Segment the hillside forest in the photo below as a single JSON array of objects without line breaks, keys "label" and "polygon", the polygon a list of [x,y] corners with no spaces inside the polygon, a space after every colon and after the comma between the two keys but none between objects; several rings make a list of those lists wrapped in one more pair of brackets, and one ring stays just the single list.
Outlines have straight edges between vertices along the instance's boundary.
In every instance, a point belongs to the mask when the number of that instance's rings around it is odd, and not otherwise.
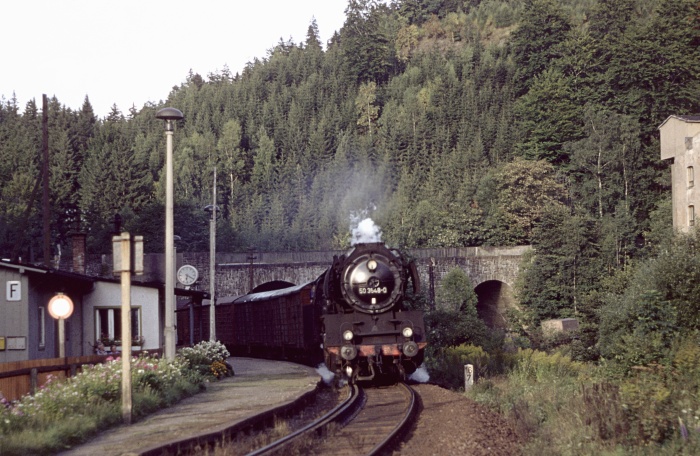
[{"label": "hillside forest", "polygon": [[[127,231],[145,236],[146,252],[163,251],[165,142],[163,121],[156,119],[156,111],[170,105],[185,114],[174,134],[175,228],[179,250],[207,251],[209,215],[202,208],[211,203],[214,174],[220,215],[217,236],[218,251],[271,250],[318,250],[347,247],[352,217],[372,216],[390,245],[409,248],[493,245],[533,245],[518,291],[521,327],[533,327],[546,318],[576,316],[583,322],[582,356],[595,358],[619,352],[623,335],[647,340],[646,334],[660,334],[653,348],[628,354],[630,363],[653,361],[672,345],[676,328],[699,330],[697,294],[700,275],[697,239],[672,237],[669,164],[661,162],[657,127],[670,115],[700,112],[700,2],[694,0],[348,0],[345,24],[326,44],[319,41],[318,25],[312,20],[305,41],[281,40],[237,73],[225,69],[205,76],[190,72],[164,101],[121,110],[116,104],[105,118],[95,116],[87,96],[79,109],[66,108],[55,95],[48,102],[51,240],[53,257],[68,249],[69,233],[80,229],[88,234],[88,253],[110,253],[116,213]],[[0,100],[0,255],[33,262],[41,258],[42,212],[37,190],[41,175],[42,109],[35,99],[22,106],[3,96]],[[683,288],[676,284],[679,270],[684,274]]]}]

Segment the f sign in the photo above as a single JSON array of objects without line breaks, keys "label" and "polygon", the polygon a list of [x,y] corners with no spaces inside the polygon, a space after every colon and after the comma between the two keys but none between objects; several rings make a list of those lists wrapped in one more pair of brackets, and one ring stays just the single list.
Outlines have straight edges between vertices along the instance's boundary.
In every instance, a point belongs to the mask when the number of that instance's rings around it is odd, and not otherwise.
[{"label": "f sign", "polygon": [[21,293],[21,281],[6,281],[6,301],[21,301],[22,298]]}]

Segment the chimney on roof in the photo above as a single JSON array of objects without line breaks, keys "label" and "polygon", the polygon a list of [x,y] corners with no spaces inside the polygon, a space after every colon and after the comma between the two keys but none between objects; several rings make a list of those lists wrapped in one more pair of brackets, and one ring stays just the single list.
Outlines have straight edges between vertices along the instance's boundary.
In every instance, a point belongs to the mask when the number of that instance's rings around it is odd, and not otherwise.
[{"label": "chimney on roof", "polygon": [[72,244],[72,266],[71,271],[76,273],[85,274],[86,272],[86,234],[83,232],[74,232],[71,234]]}]

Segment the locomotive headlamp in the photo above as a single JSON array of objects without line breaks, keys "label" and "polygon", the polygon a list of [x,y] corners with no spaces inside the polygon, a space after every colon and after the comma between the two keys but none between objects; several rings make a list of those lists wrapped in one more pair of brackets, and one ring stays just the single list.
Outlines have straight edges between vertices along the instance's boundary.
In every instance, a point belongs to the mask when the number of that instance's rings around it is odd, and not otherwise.
[{"label": "locomotive headlamp", "polygon": [[350,330],[345,330],[343,333],[343,339],[346,341],[350,341],[353,339],[354,335],[352,331]]},{"label": "locomotive headlamp", "polygon": [[346,360],[350,361],[356,358],[358,353],[356,348],[355,347],[350,345],[346,345],[346,346],[341,347],[340,353],[342,358]]},{"label": "locomotive headlamp", "polygon": [[417,355],[418,351],[418,346],[415,342],[411,341],[403,344],[403,352],[405,356],[409,357],[413,357]]},{"label": "locomotive headlamp", "polygon": [[367,267],[369,271],[374,272],[377,268],[377,262],[374,260],[369,260],[367,263]]},{"label": "locomotive headlamp", "polygon": [[409,338],[412,337],[413,333],[413,329],[410,327],[406,327],[402,329],[402,334],[405,338]]},{"label": "locomotive headlamp", "polygon": [[349,377],[351,378],[353,373],[353,369],[352,366],[348,366],[350,365],[346,366],[345,370],[347,377]]}]

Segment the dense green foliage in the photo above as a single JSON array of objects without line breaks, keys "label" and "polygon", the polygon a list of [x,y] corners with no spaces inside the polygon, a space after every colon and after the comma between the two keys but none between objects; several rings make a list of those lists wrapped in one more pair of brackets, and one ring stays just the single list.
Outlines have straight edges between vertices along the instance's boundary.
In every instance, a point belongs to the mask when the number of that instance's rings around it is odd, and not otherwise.
[{"label": "dense green foliage", "polygon": [[[165,105],[177,107],[186,115],[175,135],[176,232],[183,240],[179,249],[200,250],[207,217],[201,208],[210,202],[214,165],[218,174],[218,198],[225,216],[219,232],[220,250],[269,249],[320,249],[345,245],[350,213],[369,209],[390,243],[410,247],[530,243],[544,203],[553,198],[579,217],[590,217],[602,261],[613,268],[644,252],[633,242],[647,230],[648,215],[667,188],[659,184],[665,173],[654,138],[657,125],[669,115],[695,110],[699,97],[698,23],[695,0],[627,0],[623,8],[613,1],[490,0],[417,2],[406,0],[387,4],[371,0],[350,0],[344,26],[324,47],[314,21],[303,43],[279,41],[264,58],[251,61],[239,75],[226,70],[206,76],[191,73],[170,94]],[[92,252],[106,252],[115,214],[120,212],[126,229],[147,235],[147,249],[161,250],[164,148],[163,123],[154,118],[159,106],[132,107],[126,116],[115,105],[108,117],[97,119],[87,98],[81,110],[70,110],[53,97],[49,104],[52,255],[58,255],[71,230],[87,230]],[[40,174],[41,114],[33,100],[21,112],[13,98],[0,103],[0,249],[4,256],[40,257],[40,197],[34,188]],[[540,171],[552,175],[553,183],[521,192],[533,208],[517,207],[522,179],[540,180]],[[554,168],[518,166],[511,163],[516,157],[549,161]],[[554,181],[562,187],[560,196],[552,195]]]}]

